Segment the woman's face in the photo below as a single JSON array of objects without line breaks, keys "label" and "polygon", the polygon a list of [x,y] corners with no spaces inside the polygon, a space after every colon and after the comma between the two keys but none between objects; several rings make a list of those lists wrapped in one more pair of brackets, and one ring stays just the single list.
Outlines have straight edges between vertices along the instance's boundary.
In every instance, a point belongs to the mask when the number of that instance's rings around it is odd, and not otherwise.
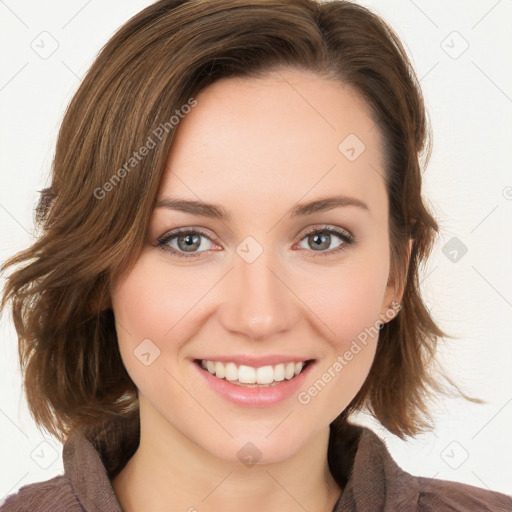
[{"label": "woman's face", "polygon": [[[389,271],[388,212],[380,134],[359,97],[345,86],[301,71],[288,69],[264,79],[226,79],[215,83],[195,97],[198,103],[179,123],[157,199],[163,204],[154,210],[147,235],[147,244],[132,270],[112,287],[112,301],[122,359],[139,392],[142,413],[156,436],[164,432],[174,432],[218,458],[236,462],[248,456],[269,463],[288,458],[328,427],[358,392],[368,374],[375,353],[379,319],[390,320],[390,302],[397,298],[388,284]],[[170,208],[177,201],[216,204],[218,208]],[[345,198],[308,208],[300,205],[332,197]],[[291,363],[310,361],[297,376]],[[255,378],[266,386],[249,384]],[[165,238],[179,229],[184,233]],[[211,212],[226,214],[222,219]]]}]

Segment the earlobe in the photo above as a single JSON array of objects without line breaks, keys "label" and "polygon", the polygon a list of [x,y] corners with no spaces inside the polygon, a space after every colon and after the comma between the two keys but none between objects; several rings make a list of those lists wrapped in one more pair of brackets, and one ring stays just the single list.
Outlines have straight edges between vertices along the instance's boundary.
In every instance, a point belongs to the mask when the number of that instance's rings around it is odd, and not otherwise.
[{"label": "earlobe", "polygon": [[381,312],[380,319],[379,321],[381,325],[381,327],[395,318],[398,314],[402,308],[402,304],[397,301],[392,301],[390,305],[386,308],[384,312]]},{"label": "earlobe", "polygon": [[397,290],[395,278],[394,280],[389,279],[382,310],[381,311],[381,322],[386,323],[396,317],[396,316],[403,307],[401,303],[406,284],[406,278],[408,271],[414,239],[409,237],[406,247],[406,263],[405,270],[402,282]]},{"label": "earlobe", "polygon": [[414,241],[413,238],[409,238],[406,244],[405,252],[405,258],[406,262],[404,272],[403,279],[400,285],[399,289],[395,290],[394,300],[401,303],[405,289],[410,261]]}]

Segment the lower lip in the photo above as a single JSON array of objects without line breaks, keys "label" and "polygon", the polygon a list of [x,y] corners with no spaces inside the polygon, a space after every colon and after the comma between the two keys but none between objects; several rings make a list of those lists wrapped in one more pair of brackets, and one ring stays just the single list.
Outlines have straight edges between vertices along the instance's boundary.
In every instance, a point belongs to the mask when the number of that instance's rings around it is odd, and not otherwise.
[{"label": "lower lip", "polygon": [[260,387],[246,387],[233,384],[226,380],[218,378],[211,374],[200,366],[197,362],[193,362],[193,365],[208,385],[212,389],[229,401],[237,405],[249,407],[268,407],[282,402],[297,392],[303,383],[313,366],[315,366],[315,361],[311,361],[301,373],[289,380],[282,381],[272,386]]}]

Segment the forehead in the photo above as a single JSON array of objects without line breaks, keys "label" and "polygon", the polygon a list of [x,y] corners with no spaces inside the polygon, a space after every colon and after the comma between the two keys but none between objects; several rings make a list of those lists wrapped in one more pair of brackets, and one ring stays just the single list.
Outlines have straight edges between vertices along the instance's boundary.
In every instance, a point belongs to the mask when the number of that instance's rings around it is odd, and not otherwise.
[{"label": "forehead", "polygon": [[231,78],[218,81],[196,95],[197,104],[180,122],[176,130],[159,193],[159,200],[169,195],[226,205],[234,212],[248,210],[253,213],[276,209],[277,205],[291,206],[299,201],[336,194],[355,196],[370,204],[385,200],[385,191],[381,139],[367,106],[357,93],[338,82],[321,78],[309,72],[285,69],[262,78]]}]

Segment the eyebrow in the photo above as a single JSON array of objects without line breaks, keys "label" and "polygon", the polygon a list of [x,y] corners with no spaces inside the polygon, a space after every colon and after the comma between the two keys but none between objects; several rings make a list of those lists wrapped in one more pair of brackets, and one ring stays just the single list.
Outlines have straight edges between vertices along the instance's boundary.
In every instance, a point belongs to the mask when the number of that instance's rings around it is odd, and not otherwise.
[{"label": "eyebrow", "polygon": [[[232,212],[216,204],[211,204],[193,200],[189,200],[173,197],[165,197],[157,202],[155,209],[164,208],[183,212],[195,215],[224,220],[232,220]],[[327,211],[340,207],[356,207],[369,212],[369,208],[366,203],[359,199],[344,195],[338,195],[318,199],[313,201],[296,205],[285,215],[290,218],[302,217],[310,215],[315,213]]]}]

